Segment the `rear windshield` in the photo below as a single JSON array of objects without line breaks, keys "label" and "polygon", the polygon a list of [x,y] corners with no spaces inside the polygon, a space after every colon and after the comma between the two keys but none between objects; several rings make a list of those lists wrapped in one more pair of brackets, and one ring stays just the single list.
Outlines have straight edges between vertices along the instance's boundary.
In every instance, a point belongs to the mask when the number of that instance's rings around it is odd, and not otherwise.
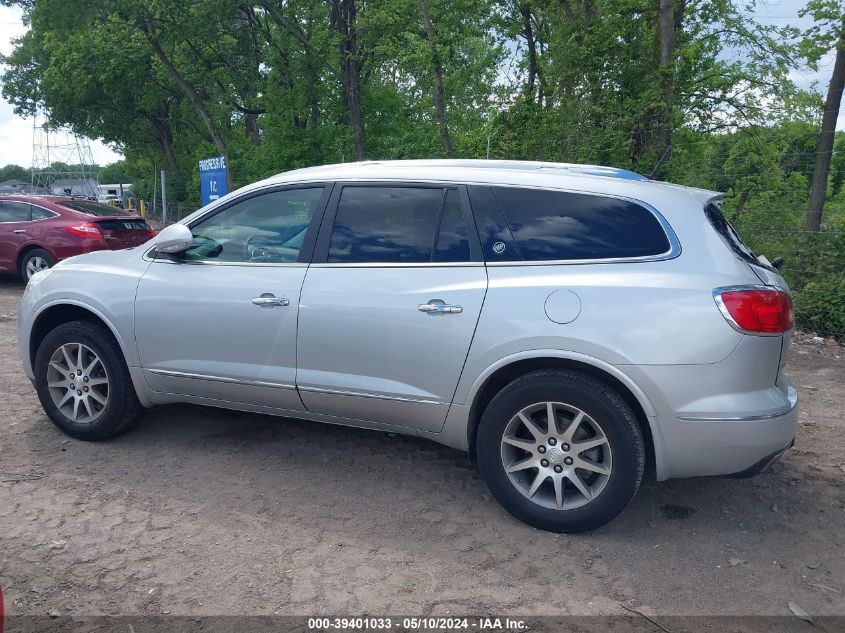
[{"label": "rear windshield", "polygon": [[726,244],[734,253],[738,257],[742,260],[752,264],[765,267],[757,258],[753,251],[745,244],[740,236],[724,215],[720,208],[716,202],[709,202],[705,208],[705,214],[711,224]]},{"label": "rear windshield", "polygon": [[127,216],[134,215],[122,209],[92,201],[82,200],[60,202],[61,206],[83,213],[94,216],[104,217],[119,216]]}]

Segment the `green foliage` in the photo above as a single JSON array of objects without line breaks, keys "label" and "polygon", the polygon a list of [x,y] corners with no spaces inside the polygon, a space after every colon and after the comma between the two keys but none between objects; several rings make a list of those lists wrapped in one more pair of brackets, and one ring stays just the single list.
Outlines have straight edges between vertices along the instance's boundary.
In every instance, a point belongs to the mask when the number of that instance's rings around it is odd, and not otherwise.
[{"label": "green foliage", "polygon": [[97,177],[100,183],[131,183],[131,177],[126,165],[125,161],[120,161],[107,165],[99,169]]},{"label": "green foliage", "polygon": [[814,332],[822,336],[836,336],[842,338],[842,334],[845,330],[845,276],[840,272],[833,273],[829,276],[820,276],[810,281],[802,288],[795,293],[796,311],[796,317],[801,328],[808,332]]},{"label": "green foliage", "polygon": [[30,170],[21,166],[13,164],[9,164],[0,168],[0,182],[8,180],[19,180],[27,182],[31,181],[31,174]]}]

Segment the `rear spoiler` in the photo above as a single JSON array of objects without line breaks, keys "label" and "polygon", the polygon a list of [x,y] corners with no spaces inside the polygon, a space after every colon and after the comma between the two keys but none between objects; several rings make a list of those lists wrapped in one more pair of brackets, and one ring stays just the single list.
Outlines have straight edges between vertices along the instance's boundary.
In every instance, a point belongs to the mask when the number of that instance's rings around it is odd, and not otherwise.
[{"label": "rear spoiler", "polygon": [[721,210],[722,207],[724,193],[700,188],[690,187],[686,187],[687,191],[703,203],[703,205],[714,204]]}]

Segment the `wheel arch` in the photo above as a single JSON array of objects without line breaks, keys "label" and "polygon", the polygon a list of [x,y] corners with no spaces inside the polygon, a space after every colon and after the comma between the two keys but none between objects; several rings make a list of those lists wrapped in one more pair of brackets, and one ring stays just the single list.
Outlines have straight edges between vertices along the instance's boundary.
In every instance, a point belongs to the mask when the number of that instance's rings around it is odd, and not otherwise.
[{"label": "wheel arch", "polygon": [[30,332],[28,352],[31,366],[33,366],[38,347],[50,331],[63,324],[74,321],[90,321],[105,327],[111,334],[118,345],[125,360],[128,365],[128,358],[124,344],[116,329],[103,314],[90,306],[74,301],[68,300],[51,304],[41,310],[35,318]]},{"label": "wheel arch", "polygon": [[626,375],[611,365],[590,356],[553,350],[537,350],[507,357],[489,367],[474,383],[466,400],[470,403],[466,439],[470,455],[474,457],[476,433],[483,413],[487,405],[504,386],[527,373],[547,369],[568,369],[582,372],[603,381],[616,390],[634,411],[646,445],[646,469],[652,469],[661,458],[660,447],[661,441],[659,433],[655,427],[656,411],[646,394]]}]

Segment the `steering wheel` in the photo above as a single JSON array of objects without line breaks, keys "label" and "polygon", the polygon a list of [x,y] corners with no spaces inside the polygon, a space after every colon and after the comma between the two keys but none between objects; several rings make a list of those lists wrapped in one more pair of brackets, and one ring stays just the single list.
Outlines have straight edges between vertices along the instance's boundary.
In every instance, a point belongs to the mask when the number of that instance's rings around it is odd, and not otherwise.
[{"label": "steering wheel", "polygon": [[244,258],[248,261],[257,261],[266,260],[271,254],[267,248],[260,245],[261,240],[254,235],[250,235],[244,242]]}]

